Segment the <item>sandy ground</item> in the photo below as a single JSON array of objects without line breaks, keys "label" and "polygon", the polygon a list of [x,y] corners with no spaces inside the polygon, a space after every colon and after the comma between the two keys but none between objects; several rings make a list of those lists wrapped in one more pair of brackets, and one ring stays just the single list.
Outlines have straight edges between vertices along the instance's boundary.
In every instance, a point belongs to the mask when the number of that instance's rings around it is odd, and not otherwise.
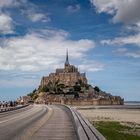
[{"label": "sandy ground", "polygon": [[140,124],[140,109],[84,109],[80,110],[79,108],[78,112],[79,112],[91,121],[113,121],[126,122],[130,122],[138,124]]}]

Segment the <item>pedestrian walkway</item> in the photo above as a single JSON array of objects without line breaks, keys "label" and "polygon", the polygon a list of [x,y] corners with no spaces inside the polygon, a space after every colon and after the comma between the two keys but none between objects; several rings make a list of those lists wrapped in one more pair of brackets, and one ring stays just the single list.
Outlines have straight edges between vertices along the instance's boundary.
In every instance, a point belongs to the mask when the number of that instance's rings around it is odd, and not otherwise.
[{"label": "pedestrian walkway", "polygon": [[45,125],[41,128],[33,135],[32,140],[77,140],[76,132],[74,126],[72,122],[71,116],[68,114],[71,112],[67,112],[66,108],[65,108],[61,106],[52,106],[53,110],[53,114],[52,115]]}]

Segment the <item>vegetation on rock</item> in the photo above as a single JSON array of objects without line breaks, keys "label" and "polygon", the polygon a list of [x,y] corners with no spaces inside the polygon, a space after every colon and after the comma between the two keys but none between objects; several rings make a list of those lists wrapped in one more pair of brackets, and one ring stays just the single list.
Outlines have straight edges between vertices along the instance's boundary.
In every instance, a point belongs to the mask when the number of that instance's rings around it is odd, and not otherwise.
[{"label": "vegetation on rock", "polygon": [[100,88],[97,86],[95,86],[94,89],[96,92],[100,92]]},{"label": "vegetation on rock", "polygon": [[39,88],[39,92],[49,92],[51,95],[51,93],[54,94],[64,94],[64,96],[67,94],[73,94],[75,98],[79,98],[79,93],[82,93],[86,90],[88,90],[90,85],[83,83],[82,80],[80,80],[77,82],[76,82],[74,86],[70,86],[69,88],[69,86],[65,86],[64,84],[59,83],[59,80],[58,80],[54,82],[49,82],[47,86],[45,86],[40,89]]},{"label": "vegetation on rock", "polygon": [[27,96],[30,96],[33,101],[37,99],[38,97],[37,93],[35,92],[38,90],[34,89],[31,93],[27,94]]}]

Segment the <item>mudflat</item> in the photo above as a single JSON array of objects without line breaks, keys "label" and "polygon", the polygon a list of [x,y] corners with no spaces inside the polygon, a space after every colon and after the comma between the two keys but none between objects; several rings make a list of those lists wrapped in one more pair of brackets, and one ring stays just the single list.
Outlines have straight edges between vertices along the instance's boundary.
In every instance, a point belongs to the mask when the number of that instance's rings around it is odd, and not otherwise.
[{"label": "mudflat", "polygon": [[87,118],[92,121],[113,121],[126,122],[130,122],[138,124],[140,124],[140,106],[136,106],[124,105],[125,106],[121,105],[123,106],[94,106],[80,107],[76,107],[78,111],[79,112]]}]

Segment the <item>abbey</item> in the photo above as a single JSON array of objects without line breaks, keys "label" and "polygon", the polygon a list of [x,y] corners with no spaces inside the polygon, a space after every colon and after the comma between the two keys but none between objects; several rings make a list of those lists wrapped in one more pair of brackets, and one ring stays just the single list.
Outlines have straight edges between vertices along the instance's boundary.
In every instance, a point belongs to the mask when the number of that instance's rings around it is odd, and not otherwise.
[{"label": "abbey", "polygon": [[68,51],[67,50],[65,64],[64,63],[64,68],[62,69],[56,69],[56,72],[54,73],[50,73],[49,76],[45,76],[42,78],[40,86],[41,88],[48,85],[50,82],[53,83],[58,82],[60,84],[64,84],[62,85],[68,86],[70,87],[75,85],[78,81],[80,81],[85,84],[87,84],[87,79],[85,73],[81,73],[77,70],[79,69],[77,68],[73,65],[70,64],[69,61]]},{"label": "abbey", "polygon": [[56,69],[55,73],[50,73],[49,76],[43,76],[41,80],[41,82],[38,89],[33,91],[33,92],[28,94],[28,97],[24,97],[17,100],[17,102],[21,103],[25,103],[30,101],[30,100],[35,102],[36,103],[45,103],[56,104],[77,105],[75,106],[84,105],[121,105],[124,103],[124,99],[123,99],[119,96],[114,96],[109,93],[107,93],[103,91],[96,86],[94,87],[91,85],[89,85],[86,77],[85,73],[80,73],[77,68],[73,65],[72,66],[69,62],[68,50],[66,54],[66,59],[64,64],[64,68],[60,69]]}]

